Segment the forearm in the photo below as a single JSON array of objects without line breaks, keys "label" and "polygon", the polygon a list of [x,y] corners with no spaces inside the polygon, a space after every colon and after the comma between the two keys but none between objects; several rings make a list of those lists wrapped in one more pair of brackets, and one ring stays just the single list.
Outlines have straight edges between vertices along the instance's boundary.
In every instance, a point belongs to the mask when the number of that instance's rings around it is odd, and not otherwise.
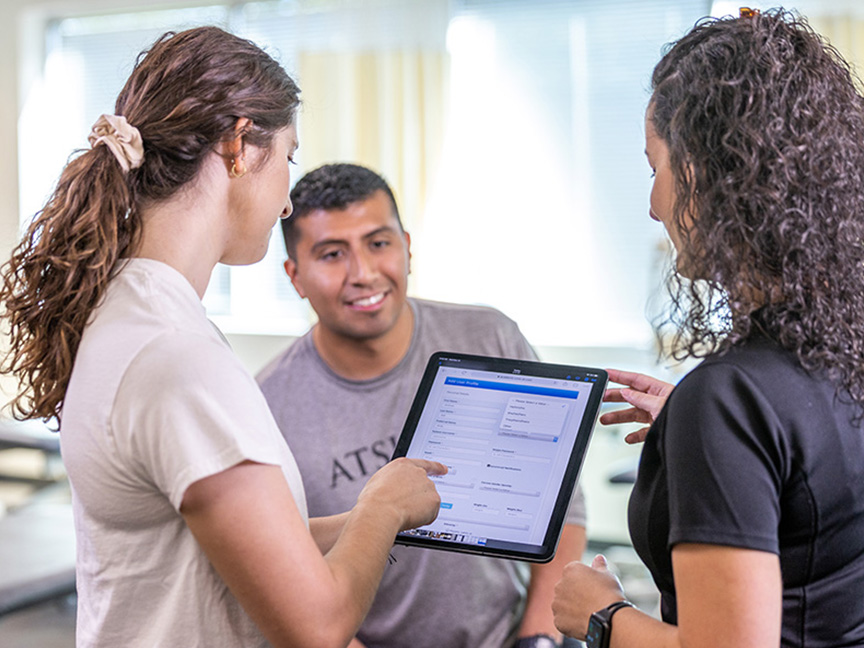
[{"label": "forearm", "polygon": [[314,539],[322,554],[326,554],[333,547],[343,530],[346,521],[350,512],[346,512],[340,514],[309,519],[309,525],[310,531]]},{"label": "forearm", "polygon": [[[344,517],[343,530],[325,557],[308,531],[279,467],[246,462],[194,483],[187,490],[180,508],[186,523],[218,573],[273,646],[308,646],[340,648],[346,646],[358,629],[374,595],[396,533],[404,525],[427,523],[440,501],[425,473],[407,461],[388,469],[387,476],[378,481],[376,492]],[[314,522],[320,538],[332,537],[340,521],[338,517]],[[408,503],[422,503],[423,513],[412,516]],[[389,500],[385,495],[396,492]]]},{"label": "forearm", "polygon": [[555,585],[560,580],[565,566],[570,562],[580,560],[586,546],[586,532],[584,527],[573,525],[565,525],[558,547],[555,558],[547,564],[531,564],[531,579],[529,585],[525,612],[520,626],[519,637],[526,637],[538,634],[547,634],[554,637],[560,636],[555,626],[552,606]]},{"label": "forearm", "polygon": [[[611,648],[754,648],[780,645],[782,618],[782,579],[778,555],[767,552],[716,545],[682,544],[673,547],[672,558],[677,604],[677,626],[665,624],[631,607],[624,607],[615,612],[611,626]],[[604,557],[596,556],[591,566],[573,562],[565,568],[562,580],[558,582],[553,608],[556,624],[564,633],[580,639],[585,636],[591,614],[625,598],[620,584],[607,567]]]},{"label": "forearm", "polygon": [[665,623],[635,608],[624,608],[615,613],[612,628],[610,648],[681,648],[677,626]]},{"label": "forearm", "polygon": [[389,557],[389,553],[400,524],[393,514],[373,506],[358,506],[347,515],[342,532],[325,557],[339,592],[348,594],[338,605],[344,616],[356,620],[351,635],[355,633],[370,607]]}]

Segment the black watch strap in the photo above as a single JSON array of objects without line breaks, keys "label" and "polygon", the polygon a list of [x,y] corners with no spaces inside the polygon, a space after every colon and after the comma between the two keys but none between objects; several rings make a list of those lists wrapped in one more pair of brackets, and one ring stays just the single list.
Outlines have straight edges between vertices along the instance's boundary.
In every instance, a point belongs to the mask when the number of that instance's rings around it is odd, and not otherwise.
[{"label": "black watch strap", "polygon": [[616,612],[625,607],[634,607],[632,603],[625,600],[615,602],[591,615],[586,640],[587,648],[608,648],[610,643],[612,624],[612,617]]},{"label": "black watch strap", "polygon": [[626,600],[622,600],[613,603],[603,609],[608,612],[607,621],[611,624],[612,617],[617,611],[625,607],[633,607],[632,603]]}]

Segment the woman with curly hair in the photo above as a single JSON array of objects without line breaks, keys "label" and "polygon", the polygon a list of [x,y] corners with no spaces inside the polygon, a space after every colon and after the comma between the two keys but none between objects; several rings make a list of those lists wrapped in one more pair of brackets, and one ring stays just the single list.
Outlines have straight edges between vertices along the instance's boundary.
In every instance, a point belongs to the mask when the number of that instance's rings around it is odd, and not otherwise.
[{"label": "woman with curly hair", "polygon": [[328,518],[308,519],[301,476],[259,389],[205,315],[201,301],[215,263],[248,264],[262,259],[277,218],[291,214],[289,166],[298,144],[295,123],[299,89],[279,65],[256,45],[212,26],[163,35],[138,61],[115,105],[115,115],[102,115],[90,135],[91,149],[82,152],[65,167],[55,192],[3,269],[0,293],[12,342],[5,370],[17,373],[23,388],[14,404],[17,417],[59,418],[62,452],[72,488],[77,541],[78,647],[170,646],[347,646],[371,603],[397,532],[434,520],[440,501],[427,473],[447,470],[438,463],[408,460],[391,463],[370,479],[351,512]]},{"label": "woman with curly hair", "polygon": [[557,589],[554,607],[559,628],[596,646],[651,648],[655,646],[763,648],[777,645],[822,648],[864,645],[864,432],[861,425],[864,402],[864,104],[846,62],[801,19],[781,10],[762,13],[744,10],[739,18],[701,22],[666,53],[653,73],[653,94],[646,114],[646,155],[655,174],[649,214],[664,225],[677,251],[669,321],[677,326],[677,357],[705,357],[675,388],[643,375],[614,371],[611,378],[628,387],[608,391],[607,401],[628,402],[631,408],[604,415],[603,422],[654,422],[648,430],[628,438],[646,442],[628,511],[632,541],[662,594],[662,622],[631,607],[601,556],[592,567],[571,563]]}]

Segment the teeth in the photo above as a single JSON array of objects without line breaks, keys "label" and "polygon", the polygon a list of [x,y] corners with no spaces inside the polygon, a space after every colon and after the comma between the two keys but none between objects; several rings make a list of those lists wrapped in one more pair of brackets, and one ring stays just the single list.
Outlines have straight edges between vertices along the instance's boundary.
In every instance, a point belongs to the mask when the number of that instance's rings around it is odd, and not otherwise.
[{"label": "teeth", "polygon": [[370,297],[362,299],[356,300],[352,303],[357,306],[365,307],[374,305],[382,301],[384,297],[384,293],[380,293]]}]

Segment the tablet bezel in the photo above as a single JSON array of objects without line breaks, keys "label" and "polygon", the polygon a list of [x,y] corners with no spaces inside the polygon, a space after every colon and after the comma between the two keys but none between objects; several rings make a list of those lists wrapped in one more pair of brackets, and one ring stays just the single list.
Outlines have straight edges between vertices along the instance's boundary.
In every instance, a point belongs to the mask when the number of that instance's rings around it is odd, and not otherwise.
[{"label": "tablet bezel", "polygon": [[592,434],[598,418],[603,395],[608,379],[607,371],[599,368],[577,366],[448,352],[441,351],[432,355],[428,362],[404,426],[393,453],[392,459],[405,456],[412,441],[439,368],[445,362],[451,366],[463,366],[468,369],[562,379],[576,375],[588,377],[584,382],[592,382],[597,388],[592,387],[588,396],[588,400],[556,499],[542,545],[519,545],[527,549],[481,545],[465,544],[439,539],[431,539],[399,533],[396,538],[397,544],[543,563],[548,562],[554,557],[572,495],[580,473]]}]

